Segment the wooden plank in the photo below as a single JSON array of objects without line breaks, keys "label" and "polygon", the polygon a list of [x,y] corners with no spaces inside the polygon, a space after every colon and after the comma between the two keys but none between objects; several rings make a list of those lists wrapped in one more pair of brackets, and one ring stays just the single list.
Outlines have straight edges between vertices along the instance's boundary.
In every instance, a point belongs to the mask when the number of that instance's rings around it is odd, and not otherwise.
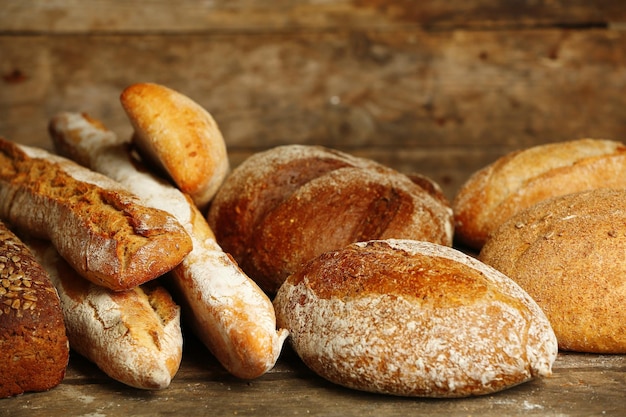
[{"label": "wooden plank", "polygon": [[51,415],[80,416],[90,415],[125,416],[191,415],[268,416],[299,415],[322,416],[336,415],[347,416],[367,416],[371,415],[402,416],[417,414],[427,416],[459,416],[480,415],[486,417],[508,415],[542,416],[547,415],[588,416],[592,415],[619,416],[626,412],[626,404],[623,400],[626,393],[626,356],[567,354],[561,353],[556,361],[552,377],[529,382],[495,394],[476,398],[441,400],[397,397],[371,394],[343,388],[323,380],[305,367],[287,346],[275,368],[261,378],[251,381],[238,380],[228,375],[193,337],[187,341],[183,364],[170,387],[162,391],[152,392],[131,389],[111,380],[93,365],[80,357],[73,355],[67,376],[61,385],[48,392],[27,394],[1,401],[0,416],[46,417]]},{"label": "wooden plank", "polygon": [[22,36],[0,37],[0,81],[0,132],[8,138],[25,143],[45,142],[47,120],[58,110],[87,111],[121,134],[129,134],[129,125],[118,102],[119,92],[132,82],[156,81],[189,95],[213,114],[232,150],[256,150],[287,143],[319,144],[352,150],[369,149],[510,148],[588,136],[621,140],[626,137],[626,97],[622,92],[626,82],[626,32],[609,30],[576,31],[556,29],[550,30],[426,32],[422,31],[307,33],[293,35],[77,36]]},{"label": "wooden plank", "polygon": [[144,0],[126,1],[104,0],[86,2],[77,0],[21,0],[17,1],[3,1],[0,16],[0,28],[6,31],[40,33],[45,32],[66,33],[89,32],[111,33],[120,32],[145,32],[236,31],[245,32],[311,30],[341,30],[347,26],[353,29],[385,29],[417,25],[433,29],[482,27],[575,26],[602,25],[608,22],[624,22],[626,11],[621,0],[561,0],[542,2],[527,0],[507,1],[451,0],[402,1],[392,0],[281,1],[261,2],[222,0],[211,1],[183,0],[173,2],[165,0]]}]

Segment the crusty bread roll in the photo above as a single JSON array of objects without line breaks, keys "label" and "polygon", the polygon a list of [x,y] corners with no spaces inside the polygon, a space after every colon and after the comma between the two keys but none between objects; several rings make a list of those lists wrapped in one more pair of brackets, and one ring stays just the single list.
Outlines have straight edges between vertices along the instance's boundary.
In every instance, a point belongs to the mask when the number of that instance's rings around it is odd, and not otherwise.
[{"label": "crusty bread roll", "polygon": [[504,156],[473,174],[459,190],[452,203],[455,219],[455,239],[460,245],[479,250],[492,232],[505,220],[521,210],[547,198],[595,188],[626,188],[626,146],[620,142],[596,139],[582,139],[573,141],[545,144],[514,152]]},{"label": "crusty bread roll", "polygon": [[515,283],[494,269],[452,248],[432,243],[406,240],[386,240],[355,243],[339,250],[328,252],[310,261],[284,282],[274,300],[278,323],[290,330],[290,341],[303,362],[321,376],[335,383],[359,390],[404,396],[445,397],[462,397],[496,392],[539,376],[549,376],[557,353],[557,343],[549,322],[535,302]]},{"label": "crusty bread roll", "polygon": [[226,145],[216,122],[206,110],[187,96],[164,86],[152,83],[137,83],[125,88],[120,97],[121,103],[135,130],[133,140],[144,156],[164,170],[181,190],[189,195],[202,212],[223,181],[229,169]]},{"label": "crusty bread roll", "polygon": [[154,280],[127,291],[113,291],[91,283],[80,276],[61,258],[55,248],[47,241],[26,240],[38,261],[47,271],[59,294],[70,345],[73,350],[89,359],[113,379],[136,388],[153,390],[167,388],[178,370],[182,357],[183,342],[180,321],[180,308],[176,305],[167,291]]},{"label": "crusty bread roll", "polygon": [[163,211],[144,206],[139,199],[111,179],[83,167],[69,160],[52,154],[42,149],[18,145],[0,138],[0,217],[38,238],[50,239],[61,255],[85,278],[97,284],[115,290],[127,290],[157,277],[172,269],[189,253],[192,247],[191,239],[174,217]]},{"label": "crusty bread roll", "polygon": [[146,204],[168,211],[186,228],[193,242],[193,250],[170,274],[181,304],[184,308],[183,315],[197,335],[227,370],[235,376],[248,379],[259,377],[275,365],[287,334],[285,330],[277,331],[274,310],[270,300],[262,291],[219,246],[203,215],[193,203],[177,189],[141,168],[139,161],[132,160],[121,139],[95,119],[76,113],[60,113],[50,121],[50,132],[56,148],[73,156],[78,161],[121,182],[142,198]]},{"label": "crusty bread roll", "polygon": [[626,190],[597,189],[557,197],[539,203],[513,216],[496,230],[480,252],[480,259],[512,278],[530,294],[542,308],[550,321],[558,339],[559,347],[563,350],[597,353],[626,353],[626,262],[624,256],[626,245]]},{"label": "crusty bread roll", "polygon": [[207,218],[220,244],[267,293],[274,294],[287,276],[292,273],[304,262],[328,250],[336,249],[357,241],[391,238],[407,238],[451,245],[453,228],[451,207],[439,195],[435,196],[405,175],[372,161],[322,147],[299,145],[285,145],[252,155],[234,170],[227,178],[212,202]]},{"label": "crusty bread roll", "polygon": [[69,348],[63,316],[58,295],[47,273],[35,259],[30,251],[15,234],[0,221],[0,398],[12,396],[32,391],[44,391],[57,386],[64,378],[69,357]]}]

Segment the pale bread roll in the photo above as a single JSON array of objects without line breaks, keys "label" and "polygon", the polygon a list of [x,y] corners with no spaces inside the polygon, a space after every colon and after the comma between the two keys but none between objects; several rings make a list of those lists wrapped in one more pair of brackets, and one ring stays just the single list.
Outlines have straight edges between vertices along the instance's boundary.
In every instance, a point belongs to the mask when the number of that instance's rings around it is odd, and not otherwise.
[{"label": "pale bread roll", "polygon": [[120,181],[140,196],[147,205],[160,208],[172,214],[187,230],[193,242],[193,250],[171,273],[186,314],[184,318],[189,321],[196,334],[229,372],[238,377],[247,379],[259,377],[273,367],[278,358],[287,334],[285,330],[276,330],[275,314],[270,300],[263,292],[218,245],[204,217],[190,200],[176,188],[161,180],[141,168],[139,162],[132,160],[125,147],[125,142],[95,119],[76,113],[60,113],[50,121],[50,130],[55,145],[61,152],[71,154],[77,161]]},{"label": "pale bread roll", "polygon": [[217,124],[209,112],[190,98],[176,91],[161,85],[152,83],[137,83],[125,88],[120,97],[121,103],[135,130],[133,140],[145,157],[163,169],[183,192],[189,195],[202,212],[205,209],[224,179],[229,169],[226,145]]},{"label": "pale bread roll", "polygon": [[597,189],[553,198],[537,204],[515,215],[498,228],[484,246],[480,254],[480,259],[512,278],[530,294],[542,308],[550,321],[557,337],[560,349],[594,353],[626,353],[626,190]]},{"label": "pale bread roll", "polygon": [[547,198],[595,188],[626,188],[626,146],[620,142],[600,139],[582,139],[578,140],[540,145],[510,153],[504,156],[473,174],[459,190],[452,203],[455,221],[455,239],[460,244],[479,250],[494,230],[507,219],[519,211]]},{"label": "pale bread roll", "polygon": [[539,307],[517,284],[496,270],[452,248],[432,243],[407,240],[386,240],[355,243],[339,250],[328,252],[310,261],[284,282],[274,301],[279,325],[289,328],[291,345],[305,363],[319,375],[335,383],[359,390],[405,396],[442,397],[461,397],[496,392],[539,376],[549,376],[557,353],[557,342],[549,323]]},{"label": "pale bread roll", "polygon": [[146,206],[133,194],[116,181],[43,149],[19,145],[0,138],[0,217],[25,230],[36,237],[50,240],[64,258],[85,278],[97,284],[115,290],[127,290],[162,275],[176,266],[190,252],[192,245],[191,240],[184,228],[167,212]]},{"label": "pale bread roll", "polygon": [[126,291],[117,292],[92,284],[77,274],[48,242],[29,240],[27,243],[41,264],[49,274],[59,294],[71,348],[94,363],[111,378],[135,388],[153,390],[167,388],[178,370],[182,359],[183,342],[180,321],[180,308],[176,305],[167,291],[155,281],[150,282]]}]

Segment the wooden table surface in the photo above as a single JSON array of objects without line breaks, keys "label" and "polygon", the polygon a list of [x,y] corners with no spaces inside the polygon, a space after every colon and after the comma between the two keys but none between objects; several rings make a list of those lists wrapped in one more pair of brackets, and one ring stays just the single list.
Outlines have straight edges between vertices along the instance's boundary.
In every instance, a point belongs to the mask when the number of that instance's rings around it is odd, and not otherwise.
[{"label": "wooden table surface", "polygon": [[434,399],[408,398],[371,394],[348,389],[330,383],[310,372],[287,345],[274,369],[256,380],[244,381],[231,377],[193,336],[186,339],[185,352],[180,370],[168,388],[160,391],[146,391],[129,388],[109,378],[92,364],[76,354],[72,354],[67,374],[62,384],[47,392],[26,394],[0,401],[0,416],[69,416],[103,417],[108,416],[245,416],[403,416],[416,415],[501,417],[511,415],[540,416],[626,416],[626,355],[607,355],[560,353],[555,363],[553,377],[531,381],[492,395],[460,399]]}]

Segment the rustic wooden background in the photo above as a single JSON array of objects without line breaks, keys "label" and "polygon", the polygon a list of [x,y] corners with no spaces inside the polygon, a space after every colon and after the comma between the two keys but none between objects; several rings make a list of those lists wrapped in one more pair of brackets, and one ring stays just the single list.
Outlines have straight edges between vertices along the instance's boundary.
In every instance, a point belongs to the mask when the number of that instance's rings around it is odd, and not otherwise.
[{"label": "rustic wooden background", "polygon": [[510,150],[541,143],[589,137],[626,139],[626,25],[626,4],[620,0],[540,0],[460,0],[246,1],[142,0],[136,1],[2,0],[0,10],[0,135],[22,143],[49,147],[45,124],[56,111],[86,111],[123,136],[131,133],[118,99],[122,89],[133,82],[159,82],[192,97],[214,115],[226,139],[233,165],[254,152],[283,143],[319,144],[370,157],[405,172],[421,172],[438,181],[450,199],[472,172]]}]

